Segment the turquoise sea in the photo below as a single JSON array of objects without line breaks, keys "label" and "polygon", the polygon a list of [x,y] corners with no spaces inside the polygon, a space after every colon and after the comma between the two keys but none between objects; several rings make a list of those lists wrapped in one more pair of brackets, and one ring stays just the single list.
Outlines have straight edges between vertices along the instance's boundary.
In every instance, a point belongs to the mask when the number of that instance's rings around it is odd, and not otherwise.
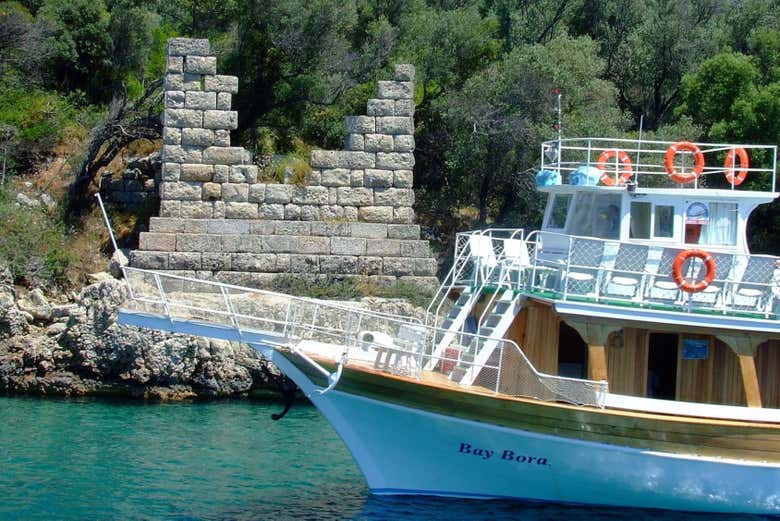
[{"label": "turquoise sea", "polygon": [[[83,399],[43,399],[23,397],[0,397],[0,520],[126,520],[139,519],[200,520],[353,519],[358,520],[431,519],[464,520],[520,519],[525,520],[611,520],[644,521],[733,519],[737,518],[625,509],[589,508],[507,501],[460,500],[436,498],[371,496],[359,471],[339,438],[313,406],[296,405],[283,420],[274,422],[269,415],[282,409],[279,404],[251,401],[223,401],[188,403],[168,403]],[[751,515],[738,519],[761,519]]]}]

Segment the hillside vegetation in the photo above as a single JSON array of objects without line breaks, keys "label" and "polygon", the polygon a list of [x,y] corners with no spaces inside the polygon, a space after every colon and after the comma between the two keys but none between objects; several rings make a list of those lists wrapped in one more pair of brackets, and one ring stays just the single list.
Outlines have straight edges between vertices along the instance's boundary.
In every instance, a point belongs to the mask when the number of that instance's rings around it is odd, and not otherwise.
[{"label": "hillside vegetation", "polygon": [[[72,275],[86,241],[77,239],[91,221],[88,196],[102,167],[135,138],[153,141],[159,129],[159,79],[163,73],[165,41],[171,36],[210,37],[222,73],[239,76],[241,88],[234,100],[240,125],[233,138],[259,156],[277,154],[304,155],[313,146],[336,148],[344,135],[343,116],[362,113],[377,79],[389,78],[394,63],[412,63],[417,67],[415,183],[418,215],[430,234],[445,245],[456,229],[487,224],[538,227],[542,203],[529,175],[537,168],[540,141],[555,136],[555,91],[563,92],[564,135],[636,135],[642,118],[645,137],[777,144],[780,140],[780,4],[770,0],[190,0],[29,0],[0,3],[0,170],[2,177],[0,259],[9,265],[16,279],[35,278],[59,285],[79,280]],[[780,207],[758,210],[751,223],[754,251],[780,254]],[[17,192],[51,194],[59,204],[31,206],[17,203]]]}]

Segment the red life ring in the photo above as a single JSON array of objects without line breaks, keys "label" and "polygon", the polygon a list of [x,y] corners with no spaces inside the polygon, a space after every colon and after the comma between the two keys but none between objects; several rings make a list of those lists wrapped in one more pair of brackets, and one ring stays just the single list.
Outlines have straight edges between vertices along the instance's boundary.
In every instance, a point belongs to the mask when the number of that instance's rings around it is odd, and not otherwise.
[{"label": "red life ring", "polygon": [[[672,275],[677,286],[682,290],[691,293],[701,292],[709,286],[715,278],[716,266],[713,256],[706,252],[701,250],[688,249],[677,255],[673,263],[672,271]],[[685,261],[692,257],[696,257],[700,259],[704,262],[706,269],[706,275],[701,281],[695,282],[690,282],[685,279],[682,273],[682,267]]]},{"label": "red life ring", "polygon": [[[725,176],[729,183],[738,186],[744,181],[748,173],[749,163],[748,155],[745,149],[741,147],[733,148],[727,154],[724,166],[725,166]],[[740,169],[735,173],[735,159],[739,157]]]},{"label": "red life ring", "polygon": [[[599,180],[606,186],[625,185],[633,175],[632,167],[632,163],[627,153],[623,150],[612,149],[602,152],[597,161],[597,168],[603,172]],[[622,166],[620,175],[617,180],[606,172],[609,160],[617,155],[617,157]]]},{"label": "red life ring", "polygon": [[[703,171],[704,165],[704,157],[699,147],[692,143],[686,141],[682,141],[674,144],[669,147],[666,152],[664,165],[667,173],[672,180],[680,184],[687,184],[697,179]],[[674,157],[678,151],[688,151],[692,153],[694,157],[694,167],[693,172],[679,173],[675,170],[674,163]]]}]

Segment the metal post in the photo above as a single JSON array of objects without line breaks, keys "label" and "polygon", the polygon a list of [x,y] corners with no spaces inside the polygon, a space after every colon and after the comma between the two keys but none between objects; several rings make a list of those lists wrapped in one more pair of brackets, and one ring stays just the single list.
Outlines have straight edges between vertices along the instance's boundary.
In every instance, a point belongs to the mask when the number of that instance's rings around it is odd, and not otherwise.
[{"label": "metal post", "polygon": [[504,343],[505,342],[501,341],[499,351],[498,373],[497,374],[495,392],[497,394],[499,393],[500,385],[500,380],[501,376],[502,366],[504,347]]},{"label": "metal post", "polygon": [[109,219],[99,192],[94,195],[98,201],[105,223],[107,227],[110,239],[115,252],[119,250]]},{"label": "metal post", "polygon": [[154,273],[154,277],[163,305],[166,315],[170,320],[171,318],[170,307],[158,273]]}]

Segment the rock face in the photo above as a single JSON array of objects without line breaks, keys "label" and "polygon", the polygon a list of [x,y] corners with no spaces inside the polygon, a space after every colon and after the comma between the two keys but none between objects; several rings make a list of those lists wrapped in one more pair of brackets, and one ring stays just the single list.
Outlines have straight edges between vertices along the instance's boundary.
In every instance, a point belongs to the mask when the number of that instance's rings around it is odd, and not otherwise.
[{"label": "rock face", "polygon": [[[73,303],[53,304],[38,290],[27,292],[12,285],[9,273],[0,265],[0,391],[61,395],[112,394],[171,399],[244,395],[259,389],[275,389],[281,376],[276,368],[264,360],[254,349],[242,344],[138,328],[117,324],[117,311],[127,295],[126,284],[105,274],[94,278],[99,281],[84,288]],[[422,312],[402,300],[366,298],[359,305],[375,310],[400,315],[413,315]]]}]

